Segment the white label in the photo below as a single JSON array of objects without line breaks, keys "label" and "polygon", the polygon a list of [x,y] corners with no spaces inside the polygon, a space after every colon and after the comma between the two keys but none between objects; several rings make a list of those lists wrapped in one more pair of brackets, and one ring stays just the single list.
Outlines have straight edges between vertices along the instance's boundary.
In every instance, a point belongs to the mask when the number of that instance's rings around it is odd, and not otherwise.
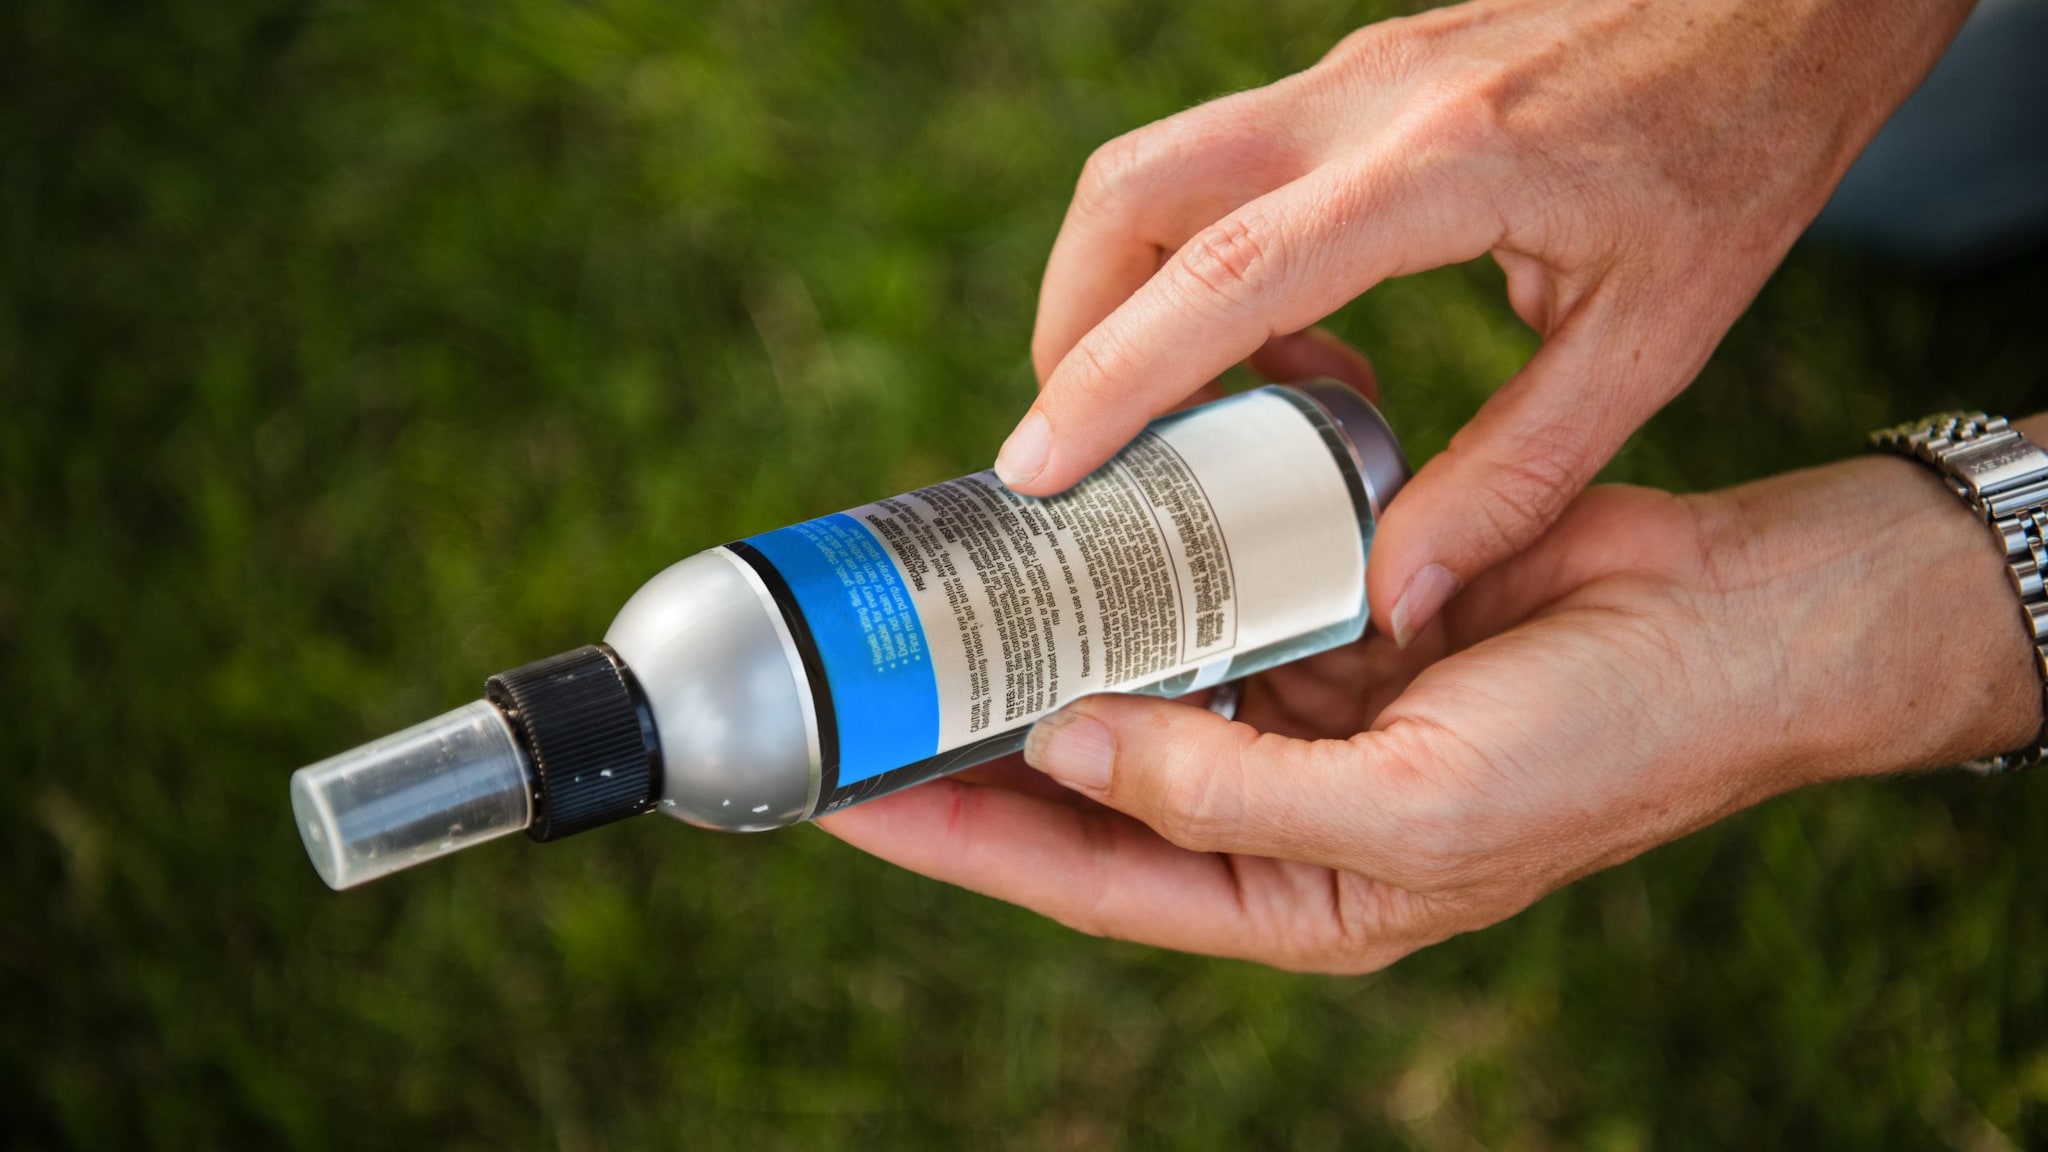
[{"label": "white label", "polygon": [[1162,420],[1140,435],[1109,464],[1066,493],[1046,499],[1017,496],[986,471],[846,512],[876,534],[898,566],[928,646],[937,692],[938,752],[1022,726],[1085,693],[1135,689],[1184,672],[1198,672],[1198,685],[1227,678],[1230,658],[1359,617],[1364,593],[1365,547],[1349,488],[1328,440],[1288,398],[1260,390]]}]

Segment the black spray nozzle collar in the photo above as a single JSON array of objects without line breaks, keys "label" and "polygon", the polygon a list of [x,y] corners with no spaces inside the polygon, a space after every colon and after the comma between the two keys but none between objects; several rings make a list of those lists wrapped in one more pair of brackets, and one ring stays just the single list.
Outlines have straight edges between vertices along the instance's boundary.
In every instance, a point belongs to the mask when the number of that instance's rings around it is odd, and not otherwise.
[{"label": "black spray nozzle collar", "polygon": [[661,783],[661,758],[657,734],[633,675],[608,647],[592,644],[489,677],[485,695],[505,716],[529,758],[533,768],[534,816],[527,833],[538,842],[557,839],[650,810],[656,803]]}]

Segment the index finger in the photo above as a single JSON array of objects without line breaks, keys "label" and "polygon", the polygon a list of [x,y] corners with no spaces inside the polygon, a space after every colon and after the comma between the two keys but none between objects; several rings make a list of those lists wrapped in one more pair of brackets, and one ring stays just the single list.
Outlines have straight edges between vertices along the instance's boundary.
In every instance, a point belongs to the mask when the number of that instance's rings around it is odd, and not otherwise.
[{"label": "index finger", "polygon": [[1032,341],[1033,362],[1043,382],[1076,343],[1157,272],[1162,262],[1196,231],[1250,200],[1303,174],[1307,162],[1285,133],[1272,128],[1278,118],[1260,113],[1270,102],[1269,89],[1260,89],[1228,96],[1117,137],[1093,152],[1085,165],[1044,271]]},{"label": "index finger", "polygon": [[1301,331],[1385,277],[1476,257],[1490,248],[1501,232],[1492,210],[1469,212],[1377,160],[1369,165],[1328,166],[1244,205],[1191,237],[1165,265],[1066,354],[997,458],[996,472],[1007,485],[1025,495],[1046,496],[1062,491],[1105,462],[1148,422],[1279,334]]}]

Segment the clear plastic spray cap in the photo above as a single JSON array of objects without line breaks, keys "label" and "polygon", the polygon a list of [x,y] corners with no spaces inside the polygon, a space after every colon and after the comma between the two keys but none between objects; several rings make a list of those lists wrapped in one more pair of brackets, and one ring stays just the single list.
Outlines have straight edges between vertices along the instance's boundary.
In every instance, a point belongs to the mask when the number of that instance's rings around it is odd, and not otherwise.
[{"label": "clear plastic spray cap", "polygon": [[534,806],[528,759],[500,711],[489,702],[480,700],[426,722],[301,769],[291,777],[292,804],[302,841],[322,879],[333,889],[345,889],[450,852],[525,829],[533,820]]}]

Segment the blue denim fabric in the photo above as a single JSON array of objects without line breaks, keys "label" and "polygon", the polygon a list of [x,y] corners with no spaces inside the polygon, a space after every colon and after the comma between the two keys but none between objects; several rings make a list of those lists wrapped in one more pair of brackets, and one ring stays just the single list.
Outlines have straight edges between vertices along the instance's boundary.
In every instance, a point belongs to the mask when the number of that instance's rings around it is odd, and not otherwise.
[{"label": "blue denim fabric", "polygon": [[1852,168],[1813,227],[1814,236],[1937,262],[1981,260],[2048,239],[2048,0],[1984,0],[1922,87],[1899,109]]}]

